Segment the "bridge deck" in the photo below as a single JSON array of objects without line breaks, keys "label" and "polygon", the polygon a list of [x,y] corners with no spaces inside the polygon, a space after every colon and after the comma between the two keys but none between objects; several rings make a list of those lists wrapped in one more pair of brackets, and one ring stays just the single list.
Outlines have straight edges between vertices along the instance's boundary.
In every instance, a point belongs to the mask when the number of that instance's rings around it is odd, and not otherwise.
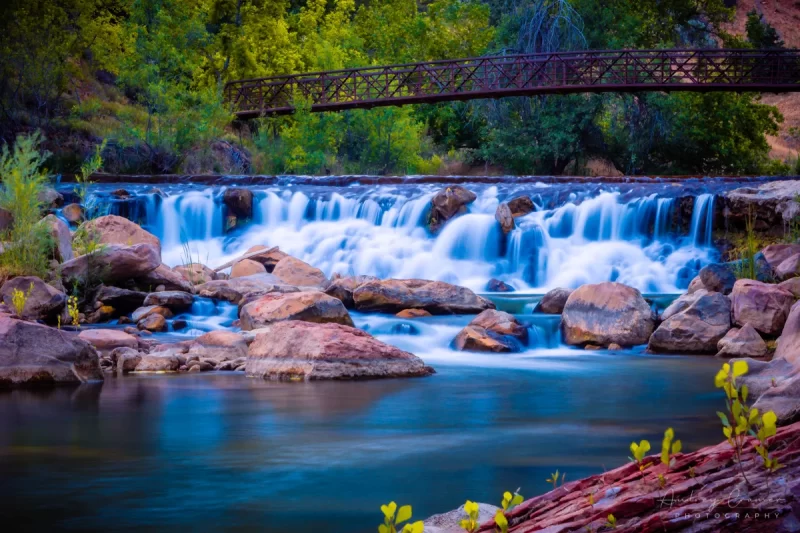
[{"label": "bridge deck", "polygon": [[666,50],[582,51],[541,54],[498,56],[350,69],[233,81],[226,85],[224,95],[239,119],[293,113],[296,95],[308,101],[313,112],[474,99],[545,94],[562,94],[583,92],[710,91],[800,92],[800,50],[774,50],[682,49]]}]

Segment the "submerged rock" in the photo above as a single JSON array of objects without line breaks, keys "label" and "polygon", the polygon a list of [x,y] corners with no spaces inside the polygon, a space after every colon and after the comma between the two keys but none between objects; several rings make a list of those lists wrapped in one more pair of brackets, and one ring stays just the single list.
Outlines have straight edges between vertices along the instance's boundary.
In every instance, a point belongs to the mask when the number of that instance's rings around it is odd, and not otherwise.
[{"label": "submerged rock", "polygon": [[742,279],[737,281],[730,296],[733,307],[733,322],[741,327],[748,323],[758,331],[767,335],[777,335],[781,332],[795,298],[791,293],[776,285],[768,284],[753,280]]},{"label": "submerged rock", "polygon": [[61,214],[66,220],[72,224],[76,224],[82,221],[84,217],[84,212],[82,206],[76,203],[72,203],[63,207]]},{"label": "submerged rock", "polygon": [[569,297],[574,292],[570,289],[562,288],[556,288],[548,292],[543,296],[541,301],[535,307],[534,312],[549,314],[561,314]]},{"label": "submerged rock", "polygon": [[733,328],[718,342],[717,347],[719,351],[717,357],[765,357],[768,353],[768,347],[756,330],[749,323],[740,328]]},{"label": "submerged rock", "polygon": [[32,322],[16,319],[6,315],[0,315],[0,386],[53,384],[60,383],[79,383],[91,380],[102,380],[103,376],[99,364],[98,354],[91,345],[73,333],[53,328]]},{"label": "submerged rock", "polygon": [[290,293],[274,293],[263,295],[243,306],[240,313],[241,326],[243,330],[254,330],[272,322],[292,320],[320,323],[332,322],[352,326],[352,319],[341,301],[321,292],[294,292]]},{"label": "submerged rock", "polygon": [[519,196],[512,199],[507,202],[512,215],[515,219],[535,211],[536,207],[531,198],[528,196],[522,195],[524,196]]},{"label": "submerged rock", "polygon": [[572,345],[586,345],[607,346],[612,343],[627,346],[639,345],[647,343],[655,327],[655,321],[649,305],[637,289],[616,282],[603,282],[605,283],[584,285],[571,293],[563,309],[561,325],[565,343]]},{"label": "submerged rock", "polygon": [[227,188],[223,194],[223,203],[227,206],[231,213],[239,219],[251,219],[253,212],[253,202],[254,194],[252,190],[244,188]]},{"label": "submerged rock", "polygon": [[433,233],[437,233],[445,223],[456,216],[467,212],[467,205],[475,201],[477,197],[474,193],[460,186],[456,185],[445,188],[439,192],[432,198],[430,211],[428,217],[428,228]]},{"label": "submerged rock", "polygon": [[427,311],[423,309],[406,309],[395,314],[395,316],[399,318],[410,319],[421,318],[433,316]]},{"label": "submerged rock", "polygon": [[298,259],[291,256],[286,256],[277,263],[271,273],[282,282],[286,284],[301,287],[313,287],[326,288],[329,282],[328,279],[322,271]]},{"label": "submerged rock", "polygon": [[156,248],[160,258],[161,248],[161,243],[157,237],[142,228],[137,224],[123,217],[112,215],[105,215],[87,222],[82,226],[91,235],[97,235],[101,243],[128,246],[139,244],[149,244]]},{"label": "submerged rock", "polygon": [[365,379],[428,376],[434,371],[425,365],[423,361],[414,355],[379,341],[364,331],[346,325],[331,323],[318,324],[299,321],[285,321],[273,323],[257,331],[254,340],[249,347],[246,368],[247,376],[273,380]]},{"label": "submerged rock", "polygon": [[673,313],[660,324],[650,338],[648,346],[649,350],[655,352],[680,353],[716,353],[717,345],[730,329],[731,325],[731,304],[729,298],[718,292],[709,292],[705,290],[700,290],[688,296],[692,299],[691,303],[679,311]]},{"label": "submerged rock", "polygon": [[520,352],[528,342],[528,329],[510,314],[492,309],[488,309],[480,313],[464,328],[459,332],[453,341],[454,348],[460,351],[501,352]]},{"label": "submerged rock", "polygon": [[469,289],[439,281],[412,279],[391,279],[371,281],[361,285],[352,293],[356,309],[365,312],[382,312],[395,313],[407,309],[423,309],[435,315],[448,314],[476,314],[495,307],[490,301],[477,295]]},{"label": "submerged rock", "polygon": [[492,292],[514,292],[515,288],[496,278],[491,278],[487,284],[486,290]]},{"label": "submerged rock", "polygon": [[26,300],[22,313],[23,317],[47,321],[54,321],[64,308],[67,298],[65,294],[34,276],[19,276],[5,282],[0,289],[2,300],[11,310],[14,291],[20,291],[26,295]]}]

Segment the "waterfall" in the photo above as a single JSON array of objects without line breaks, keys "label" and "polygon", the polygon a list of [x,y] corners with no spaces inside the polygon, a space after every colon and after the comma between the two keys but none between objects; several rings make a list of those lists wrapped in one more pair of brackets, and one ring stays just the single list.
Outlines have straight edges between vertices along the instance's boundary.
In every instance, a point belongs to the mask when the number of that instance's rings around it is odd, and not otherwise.
[{"label": "waterfall", "polygon": [[[697,195],[688,236],[675,234],[671,225],[676,199],[659,193],[641,194],[598,188],[549,195],[549,186],[537,184],[511,190],[506,185],[474,186],[478,199],[469,206],[468,212],[448,222],[435,236],[425,228],[430,202],[439,187],[393,185],[370,187],[285,186],[254,189],[253,219],[244,227],[225,233],[225,209],[220,188],[190,189],[165,195],[146,193],[132,198],[134,208],[108,208],[136,220],[162,240],[162,259],[169,265],[181,264],[187,246],[192,255],[214,267],[236,257],[253,245],[275,246],[331,274],[335,273],[443,280],[483,291],[489,279],[497,277],[521,291],[540,292],[559,286],[571,287],[614,279],[653,294],[678,292],[697,269],[715,259],[711,244],[714,194]],[[539,206],[550,206],[516,219],[516,228],[504,236],[493,216],[499,202],[519,194],[529,194]]]}]

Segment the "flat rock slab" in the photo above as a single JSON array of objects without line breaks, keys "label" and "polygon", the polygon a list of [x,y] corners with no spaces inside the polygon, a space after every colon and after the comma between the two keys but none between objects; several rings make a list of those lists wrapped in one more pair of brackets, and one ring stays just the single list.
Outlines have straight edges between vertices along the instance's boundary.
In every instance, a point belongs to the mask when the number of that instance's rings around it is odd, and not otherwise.
[{"label": "flat rock slab", "polygon": [[406,309],[423,309],[435,315],[458,314],[477,314],[487,309],[494,309],[494,304],[488,300],[477,295],[470,289],[438,281],[411,279],[372,280],[362,284],[352,293],[356,310],[367,312],[383,312],[395,314]]},{"label": "flat rock slab", "polygon": [[249,347],[246,368],[247,376],[273,380],[346,380],[426,376],[433,373],[433,369],[425,365],[423,361],[414,355],[379,341],[364,331],[345,325],[330,323],[319,324],[297,321],[285,321],[271,324],[255,332],[255,338]]}]

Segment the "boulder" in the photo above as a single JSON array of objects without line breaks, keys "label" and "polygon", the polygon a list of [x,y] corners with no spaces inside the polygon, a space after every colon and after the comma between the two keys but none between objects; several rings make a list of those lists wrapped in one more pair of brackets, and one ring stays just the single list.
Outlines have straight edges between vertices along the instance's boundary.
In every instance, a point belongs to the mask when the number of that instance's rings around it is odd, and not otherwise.
[{"label": "boulder", "polygon": [[36,323],[13,318],[8,315],[0,315],[0,386],[52,384],[50,383],[79,383],[91,380],[102,380],[103,376],[99,363],[98,355],[92,346],[73,333],[53,328]]},{"label": "boulder", "polygon": [[515,219],[535,211],[536,207],[529,196],[520,196],[512,199],[507,202],[512,215]]},{"label": "boulder", "polygon": [[613,342],[625,347],[647,343],[655,327],[655,321],[649,305],[637,289],[615,282],[583,285],[571,293],[563,309],[561,325],[564,341],[568,345],[586,345],[607,346]]},{"label": "boulder", "polygon": [[405,310],[398,312],[395,316],[399,318],[410,319],[429,317],[433,315],[424,309],[405,309]]},{"label": "boulder", "polygon": [[277,263],[274,268],[272,274],[274,276],[284,283],[289,285],[307,287],[318,287],[325,288],[329,282],[327,278],[322,271],[292,256],[286,256]]},{"label": "boulder", "polygon": [[763,183],[756,187],[746,186],[726,192],[721,198],[728,225],[732,229],[745,229],[750,214],[754,215],[754,230],[759,231],[782,231],[796,216],[800,215],[800,203],[796,200],[800,192],[800,181],[794,180],[782,180]]},{"label": "boulder", "polygon": [[800,302],[793,304],[777,343],[774,359],[781,359],[793,364],[800,372]]},{"label": "boulder", "polygon": [[135,372],[173,372],[179,370],[181,363],[179,357],[172,353],[167,352],[163,353],[156,352],[149,354],[141,354],[141,358],[135,368]]},{"label": "boulder", "polygon": [[365,312],[381,312],[396,313],[405,309],[423,309],[435,315],[452,314],[476,314],[488,309],[494,309],[494,304],[488,300],[477,295],[469,289],[439,281],[412,279],[389,279],[370,281],[359,286],[353,293],[353,297],[356,309]]},{"label": "boulder", "polygon": [[800,244],[775,244],[765,247],[761,252],[770,267],[774,270],[783,262],[793,256],[800,253]]},{"label": "boulder", "polygon": [[490,292],[513,292],[516,290],[511,286],[502,281],[495,278],[491,278],[487,283],[486,290]]},{"label": "boulder", "polygon": [[53,250],[55,258],[61,262],[68,261],[74,258],[72,247],[72,236],[66,223],[55,215],[49,214],[42,221],[46,226],[54,244]]},{"label": "boulder", "polygon": [[144,330],[152,332],[161,332],[167,330],[167,324],[166,319],[163,315],[156,313],[152,313],[137,321],[137,328],[140,330]]},{"label": "boulder", "polygon": [[236,187],[238,188],[227,188],[223,194],[223,202],[234,216],[240,219],[251,219],[253,212],[253,202],[254,194],[252,190]]},{"label": "boulder", "polygon": [[355,304],[353,297],[353,291],[360,285],[369,281],[377,281],[378,277],[363,275],[365,276],[357,276],[335,277],[326,288],[325,293],[342,301],[346,308],[350,309],[354,308]]},{"label": "boulder", "polygon": [[142,307],[147,296],[147,293],[138,291],[129,290],[111,286],[101,286],[98,290],[96,294],[95,300],[102,303],[103,305],[110,306],[122,314],[129,313],[140,307]]},{"label": "boulder", "polygon": [[748,323],[761,333],[768,335],[777,335],[781,332],[795,297],[789,292],[776,285],[768,284],[753,280],[741,279],[736,282],[730,297],[733,305],[733,322],[741,327]]},{"label": "boulder", "polygon": [[660,318],[662,321],[667,319],[676,314],[683,312],[696,302],[699,298],[712,292],[704,288],[704,287],[691,292],[688,292],[680,296],[669,305],[661,314]]},{"label": "boulder", "polygon": [[551,290],[545,294],[540,302],[535,307],[534,312],[548,314],[561,314],[569,297],[574,292],[570,289],[562,288],[557,288]]},{"label": "boulder", "polygon": [[165,264],[160,264],[154,269],[141,276],[137,276],[135,280],[136,284],[141,288],[150,292],[162,285],[164,290],[172,291],[193,292],[193,285],[188,281],[179,273],[173,270]]},{"label": "boulder", "polygon": [[729,298],[718,292],[709,292],[705,290],[701,290],[689,296],[694,296],[692,303],[682,310],[672,314],[660,324],[650,338],[648,346],[649,350],[654,352],[677,353],[717,353],[717,345],[731,328],[731,304]]},{"label": "boulder", "polygon": [[456,216],[467,212],[467,205],[475,201],[477,197],[474,193],[460,186],[456,185],[445,188],[440,191],[433,197],[428,217],[428,227],[432,233],[437,233],[445,223]]},{"label": "boulder", "polygon": [[799,276],[800,276],[800,253],[797,253],[782,261],[778,266],[774,268],[775,277],[779,280],[785,280]]},{"label": "boulder", "polygon": [[55,320],[64,307],[67,299],[65,294],[44,282],[40,278],[32,276],[19,276],[5,282],[0,289],[2,300],[9,308],[13,309],[12,301],[14,290],[20,291],[27,296],[23,310],[22,317],[48,321]]},{"label": "boulder", "polygon": [[116,245],[110,245],[101,251],[90,254],[83,255],[62,264],[61,269],[62,278],[69,283],[84,283],[91,276],[101,283],[114,284],[114,282],[123,281],[147,275],[160,265],[160,255],[158,249],[149,244],[136,244],[138,245],[124,247]]},{"label": "boulder", "polygon": [[163,291],[148,294],[143,303],[143,306],[161,306],[177,312],[184,311],[192,307],[194,296],[188,292],[176,291]]},{"label": "boulder", "polygon": [[131,320],[135,323],[137,323],[150,315],[155,314],[161,315],[165,318],[171,318],[174,314],[166,307],[155,305],[142,307],[134,311],[131,315]]},{"label": "boulder", "polygon": [[84,329],[78,335],[82,340],[89,343],[99,352],[103,354],[110,353],[117,348],[125,347],[134,349],[138,349],[138,339],[132,335],[120,330],[110,329]]},{"label": "boulder", "polygon": [[251,297],[276,292],[298,292],[299,288],[285,284],[271,274],[258,275],[226,280],[215,280],[195,287],[195,293],[200,296],[220,300],[224,300],[239,305],[247,294]]},{"label": "boulder", "polygon": [[115,215],[105,215],[87,222],[82,227],[90,234],[97,235],[101,243],[126,246],[130,246],[138,244],[148,244],[157,249],[160,258],[161,248],[161,243],[157,237],[142,228],[137,224],[123,217]]},{"label": "boulder", "polygon": [[289,255],[277,249],[269,248],[262,245],[256,245],[249,248],[244,255],[248,255],[259,250],[265,250],[264,254],[249,257],[249,259],[256,261],[264,265],[267,271],[271,273],[274,269],[274,268],[280,260],[288,256]]},{"label": "boulder", "polygon": [[192,285],[199,285],[217,279],[216,273],[208,267],[199,263],[188,263],[190,264],[176,266],[172,270],[181,276],[181,277]]},{"label": "boulder", "polygon": [[364,331],[345,325],[333,323],[316,324],[302,321],[283,321],[273,323],[258,331],[249,347],[246,368],[246,376],[275,380],[365,379],[427,376],[434,371],[414,355],[379,341]]},{"label": "boulder", "polygon": [[259,262],[249,259],[245,259],[238,262],[231,268],[230,279],[258,274],[267,273],[265,266]]},{"label": "boulder", "polygon": [[458,333],[453,342],[454,349],[461,351],[500,352],[521,352],[528,340],[528,330],[510,314],[492,309],[487,309],[478,315],[463,329]]},{"label": "boulder", "polygon": [[62,208],[61,214],[68,222],[72,224],[76,224],[82,221],[84,217],[84,213],[83,209],[81,205],[76,203],[71,203]]},{"label": "boulder", "polygon": [[765,357],[768,353],[768,347],[756,330],[750,324],[746,324],[741,328],[732,328],[717,344],[718,351],[717,357]]},{"label": "boulder", "polygon": [[711,264],[702,268],[690,285],[688,292],[691,293],[701,288],[711,292],[719,292],[726,295],[731,292],[736,281],[736,277],[729,265],[723,264]]},{"label": "boulder", "polygon": [[[569,480],[553,490],[527,500],[505,513],[510,533],[603,532],[631,533],[682,532],[788,532],[797,530],[797,510],[800,506],[800,422],[779,428],[770,443],[770,452],[784,467],[772,473],[766,470],[751,441],[743,446],[741,460],[736,461],[734,448],[726,441],[691,452],[673,454],[675,461],[670,465],[661,464],[658,452],[647,456],[643,463],[651,466],[640,472],[637,463],[629,461],[619,467],[582,479]],[[478,533],[493,533],[497,530],[492,519],[477,528]],[[615,516],[614,527],[606,526],[609,514]],[[660,451],[660,443],[653,442],[653,452]]]},{"label": "boulder", "polygon": [[[465,530],[460,526],[460,522],[467,516],[463,505],[457,509],[446,513],[434,515],[424,520],[424,533],[461,533]],[[493,519],[500,508],[490,504],[484,503],[478,503],[478,516],[477,523],[482,524]]]},{"label": "boulder", "polygon": [[263,295],[243,306],[240,313],[241,329],[246,330],[253,330],[273,322],[291,320],[321,323],[335,323],[353,326],[352,319],[341,301],[321,292],[314,292],[272,293]]},{"label": "boulder", "polygon": [[201,360],[208,361],[212,361],[215,367],[224,362],[240,359],[244,362],[248,352],[248,347],[246,341],[240,334],[229,331],[221,330],[217,330],[205,334],[191,341],[187,356],[198,355]]},{"label": "boulder", "polygon": [[510,209],[507,203],[500,203],[497,208],[495,214],[495,218],[499,224],[503,233],[507,234],[515,229],[515,222]]},{"label": "boulder", "polygon": [[37,197],[45,209],[54,209],[62,206],[64,202],[63,195],[51,187],[44,187],[39,193]]},{"label": "boulder", "polygon": [[137,365],[141,362],[142,356],[137,350],[126,347],[116,348],[111,354],[111,358],[115,363],[115,369],[118,374],[122,374],[131,372],[135,370]]},{"label": "boulder", "polygon": [[785,290],[793,294],[796,299],[800,299],[800,277],[789,279],[783,282],[778,285],[781,289]]}]

